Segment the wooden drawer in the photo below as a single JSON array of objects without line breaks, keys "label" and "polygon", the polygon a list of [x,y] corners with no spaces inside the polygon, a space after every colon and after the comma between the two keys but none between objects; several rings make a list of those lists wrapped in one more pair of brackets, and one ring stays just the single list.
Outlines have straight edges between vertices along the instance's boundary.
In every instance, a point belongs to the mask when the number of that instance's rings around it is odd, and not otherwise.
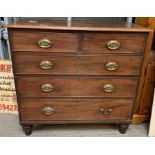
[{"label": "wooden drawer", "polygon": [[[76,76],[78,77],[72,76],[55,76],[51,77],[21,77],[17,78],[17,88],[19,96],[26,97],[116,97],[118,98],[123,97],[134,98],[136,94],[137,82],[137,78],[129,78],[121,77],[123,78],[113,77],[107,77],[97,76],[93,77],[85,76]],[[104,92],[106,91],[113,91],[111,92]],[[45,91],[51,91],[49,92],[43,92]],[[107,84],[111,84],[112,85],[107,85]],[[49,84],[47,85],[44,84]],[[104,86],[104,91],[103,89]]]},{"label": "wooden drawer", "polygon": [[133,101],[134,100],[127,100],[119,99],[121,100],[103,99],[64,99],[20,99],[20,106],[21,118],[23,121],[26,120],[32,121],[35,120],[41,121],[45,120],[52,121],[61,121],[65,120],[66,121],[77,120],[103,121],[107,121],[120,120],[118,119],[125,120],[129,120],[131,116]]},{"label": "wooden drawer", "polygon": [[[77,36],[75,33],[70,33],[52,32],[44,32],[26,31],[11,31],[11,39],[12,45],[11,47],[13,51],[25,51],[44,52],[76,52],[78,47]],[[38,42],[42,40],[42,42],[41,46],[47,44],[46,45],[46,46],[48,45],[47,41],[48,40],[44,41],[44,44],[42,39],[48,39],[51,43],[51,47],[47,48],[45,48],[39,47]]]},{"label": "wooden drawer", "polygon": [[[130,33],[118,33],[112,32],[114,33],[84,33],[83,36],[83,42],[82,51],[89,52],[109,52],[114,52],[112,53],[121,52],[127,52],[131,53],[136,52],[144,52],[145,42],[145,33],[143,34],[138,33],[134,34]],[[114,40],[115,41],[118,41],[119,45],[120,45],[119,48],[115,49],[109,49],[107,45],[109,41],[109,43]],[[111,42],[112,43],[108,46],[114,47],[114,42],[113,43]],[[116,43],[115,44],[116,46]]]},{"label": "wooden drawer", "polygon": [[[78,55],[80,56],[62,55],[42,54],[38,55],[28,54],[30,55],[19,53],[21,54],[15,54],[14,56],[14,60],[16,73],[25,74],[58,74],[89,75],[139,75],[142,61],[142,57],[140,56],[129,56],[115,55],[117,56],[109,55]],[[50,69],[44,69],[45,66]],[[42,67],[41,69],[40,65],[41,63]]]}]

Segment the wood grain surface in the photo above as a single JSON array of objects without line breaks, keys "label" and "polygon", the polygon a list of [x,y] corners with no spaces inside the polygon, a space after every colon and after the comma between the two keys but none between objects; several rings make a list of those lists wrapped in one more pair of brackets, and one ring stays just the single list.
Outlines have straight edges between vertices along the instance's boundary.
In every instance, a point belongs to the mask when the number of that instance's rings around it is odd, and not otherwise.
[{"label": "wood grain surface", "polygon": [[[124,119],[129,120],[131,116],[131,112],[133,101],[134,100],[115,100],[109,99],[111,100],[95,99],[65,99],[67,100],[61,99],[32,99],[21,99],[20,102],[21,102],[20,106],[21,112],[21,116],[22,120],[44,120],[44,121],[48,120],[52,121],[55,120],[59,121],[63,120],[67,121],[74,120],[85,120],[89,121],[94,120],[98,121],[109,120],[114,121],[120,119]],[[51,107],[56,111],[51,115],[45,115],[42,110],[46,107]],[[108,114],[104,114],[101,110],[100,112],[101,108],[110,108],[113,110]]]},{"label": "wood grain surface", "polygon": [[[83,35],[83,39],[82,44],[83,44],[82,49],[82,51],[91,52],[108,52],[110,51],[114,53],[121,52],[144,52],[145,43],[144,45],[145,40],[145,36],[142,32],[142,34],[122,33],[107,33],[103,32],[105,33],[85,33],[81,35]],[[116,40],[120,43],[120,47],[118,49],[114,50],[108,49],[107,46],[108,41],[110,41],[111,40]]]},{"label": "wood grain surface", "polygon": [[[136,94],[136,90],[138,81],[137,78],[124,78],[104,77],[97,77],[99,76],[90,77],[84,76],[86,77],[80,76],[60,76],[50,77],[46,76],[48,77],[20,77],[16,79],[17,83],[17,87],[19,95],[19,96],[24,97],[107,97],[111,98],[112,97],[119,98],[123,97],[130,98],[135,98]],[[44,92],[41,90],[41,86],[46,83],[50,84],[54,87],[52,92]],[[112,84],[115,88],[113,92],[109,93],[103,91],[103,86],[106,84]]]},{"label": "wood grain surface", "polygon": [[[25,51],[50,52],[73,52],[77,51],[78,47],[78,42],[77,44],[78,37],[77,39],[77,34],[73,33],[66,33],[56,32],[58,33],[52,32],[43,32],[25,31],[12,31],[11,34],[12,46],[12,50],[15,51]],[[42,39],[48,39],[51,43],[52,44],[51,47],[45,49],[38,46],[38,42]]]},{"label": "wood grain surface", "polygon": [[[14,55],[14,61],[16,74],[47,74],[56,75],[54,74],[61,75],[130,75],[139,76],[142,62],[142,56],[128,55],[115,55],[111,54],[107,55],[77,55],[72,55],[62,54],[58,55],[41,53],[38,55],[39,54],[34,54],[32,53],[26,54],[19,52]],[[42,61],[46,61],[46,60],[50,61],[52,64],[52,68],[47,70],[48,69],[44,69],[40,68],[40,64]],[[116,70],[112,71],[107,70],[106,68],[106,64],[110,62],[114,62],[117,63],[118,67]]]},{"label": "wood grain surface", "polygon": [[39,30],[37,29],[50,30],[73,30],[80,31],[78,30],[85,31],[109,31],[114,32],[112,31],[123,32],[148,32],[152,30],[135,24],[122,22],[114,22],[96,21],[73,21],[70,23],[67,22],[67,20],[58,20],[36,19],[26,19],[28,20],[17,21],[16,23],[7,25],[6,27],[8,28],[17,29],[34,29]]}]

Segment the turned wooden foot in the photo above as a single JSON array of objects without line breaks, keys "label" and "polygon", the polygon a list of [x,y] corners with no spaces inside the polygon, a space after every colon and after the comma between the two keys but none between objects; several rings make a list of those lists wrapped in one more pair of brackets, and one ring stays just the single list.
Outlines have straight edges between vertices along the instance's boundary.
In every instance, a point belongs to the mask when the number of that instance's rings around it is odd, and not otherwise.
[{"label": "turned wooden foot", "polygon": [[125,134],[127,129],[128,129],[129,125],[128,123],[122,123],[120,124],[119,125],[119,130],[121,134]]},{"label": "turned wooden foot", "polygon": [[30,135],[31,135],[33,129],[33,125],[31,124],[21,124],[24,132],[27,136]]}]

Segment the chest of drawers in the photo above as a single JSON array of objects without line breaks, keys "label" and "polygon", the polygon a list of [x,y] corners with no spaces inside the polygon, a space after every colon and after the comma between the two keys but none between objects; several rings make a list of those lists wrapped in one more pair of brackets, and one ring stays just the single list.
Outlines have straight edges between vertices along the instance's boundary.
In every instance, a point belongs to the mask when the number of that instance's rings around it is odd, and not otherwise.
[{"label": "chest of drawers", "polygon": [[146,64],[151,45],[152,35],[152,30],[137,26],[120,23],[90,22],[82,22],[76,21],[69,25],[64,21],[55,21],[37,20],[33,21],[25,20],[17,23],[8,25],[9,36],[10,40],[13,65],[17,95],[20,122],[26,135],[30,135],[34,124],[43,124],[100,123],[115,123],[119,125],[119,131],[123,134],[131,123],[134,107],[141,94],[145,75]]}]

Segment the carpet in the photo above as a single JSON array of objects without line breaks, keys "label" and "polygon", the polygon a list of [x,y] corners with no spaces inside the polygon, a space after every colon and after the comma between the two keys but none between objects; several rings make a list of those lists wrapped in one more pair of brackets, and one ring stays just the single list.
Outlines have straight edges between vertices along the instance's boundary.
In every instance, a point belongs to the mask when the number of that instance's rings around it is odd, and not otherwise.
[{"label": "carpet", "polygon": [[[140,125],[130,125],[126,133],[127,134],[120,134],[119,132],[116,124],[92,124],[72,125],[40,125],[34,126],[34,128],[33,133],[29,136],[32,137],[147,137],[148,135],[148,131],[149,125],[148,123],[144,123]],[[26,136],[23,132],[18,120],[18,115],[10,114],[0,114],[0,137],[24,137]]]}]

